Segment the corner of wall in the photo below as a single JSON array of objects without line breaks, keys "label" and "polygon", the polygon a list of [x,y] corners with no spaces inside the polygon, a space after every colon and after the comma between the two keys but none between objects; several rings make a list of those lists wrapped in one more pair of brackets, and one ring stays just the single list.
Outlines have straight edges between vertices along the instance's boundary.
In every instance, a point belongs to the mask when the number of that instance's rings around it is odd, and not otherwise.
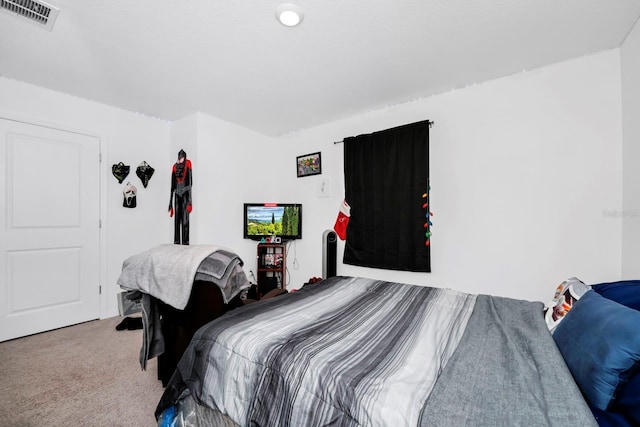
[{"label": "corner of wall", "polygon": [[640,278],[640,266],[637,262],[640,252],[640,167],[640,124],[637,119],[640,114],[640,24],[636,22],[635,26],[627,36],[621,48],[622,129],[623,139],[623,202],[622,223],[621,274],[623,278]]}]

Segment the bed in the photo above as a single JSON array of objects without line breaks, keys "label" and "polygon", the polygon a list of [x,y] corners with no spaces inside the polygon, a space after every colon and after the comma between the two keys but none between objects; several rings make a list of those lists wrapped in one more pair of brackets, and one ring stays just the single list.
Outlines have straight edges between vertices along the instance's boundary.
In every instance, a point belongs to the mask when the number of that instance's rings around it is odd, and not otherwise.
[{"label": "bed", "polygon": [[[179,363],[157,407],[156,416],[160,425],[281,426],[318,426],[322,425],[367,426],[467,426],[487,425],[598,426],[593,410],[574,377],[545,321],[542,303],[368,279],[337,276],[270,300],[238,308],[199,329]],[[637,353],[631,360],[632,366],[618,369],[624,385],[637,367]],[[555,329],[568,342],[572,341],[560,327],[565,324],[571,326],[572,309]]]}]

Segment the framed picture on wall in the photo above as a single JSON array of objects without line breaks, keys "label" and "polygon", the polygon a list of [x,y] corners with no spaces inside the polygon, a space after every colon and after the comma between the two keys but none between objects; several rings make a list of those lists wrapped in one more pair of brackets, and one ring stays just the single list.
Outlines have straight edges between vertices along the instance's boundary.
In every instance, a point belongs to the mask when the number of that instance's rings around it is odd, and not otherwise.
[{"label": "framed picture on wall", "polygon": [[296,157],[297,177],[304,177],[308,176],[321,174],[321,153],[317,152]]}]

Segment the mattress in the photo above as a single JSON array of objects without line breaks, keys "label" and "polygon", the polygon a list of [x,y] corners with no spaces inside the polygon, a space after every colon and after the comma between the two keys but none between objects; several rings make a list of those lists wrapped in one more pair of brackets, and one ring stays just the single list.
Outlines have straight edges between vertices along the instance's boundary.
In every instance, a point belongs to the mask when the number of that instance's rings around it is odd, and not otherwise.
[{"label": "mattress", "polygon": [[234,310],[208,324],[197,332],[179,364],[157,408],[156,417],[174,411],[177,419],[190,419],[189,425],[197,425],[206,413],[215,412],[239,426],[298,426],[333,425],[356,426],[443,426],[486,425],[593,426],[597,425],[558,350],[545,324],[540,303],[355,277],[334,277],[289,294]]}]

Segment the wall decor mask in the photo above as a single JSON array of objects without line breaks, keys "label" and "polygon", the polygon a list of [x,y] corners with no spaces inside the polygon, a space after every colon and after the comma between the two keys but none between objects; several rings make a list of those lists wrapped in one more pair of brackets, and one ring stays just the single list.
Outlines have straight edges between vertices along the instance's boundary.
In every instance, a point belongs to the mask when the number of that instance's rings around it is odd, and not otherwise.
[{"label": "wall decor mask", "polygon": [[120,185],[128,175],[130,170],[130,166],[126,165],[122,162],[119,162],[119,163],[112,165],[112,172],[114,176],[118,181]]},{"label": "wall decor mask", "polygon": [[140,179],[144,188],[147,188],[149,181],[153,175],[155,170],[145,161],[141,162],[136,169],[136,174]]}]

